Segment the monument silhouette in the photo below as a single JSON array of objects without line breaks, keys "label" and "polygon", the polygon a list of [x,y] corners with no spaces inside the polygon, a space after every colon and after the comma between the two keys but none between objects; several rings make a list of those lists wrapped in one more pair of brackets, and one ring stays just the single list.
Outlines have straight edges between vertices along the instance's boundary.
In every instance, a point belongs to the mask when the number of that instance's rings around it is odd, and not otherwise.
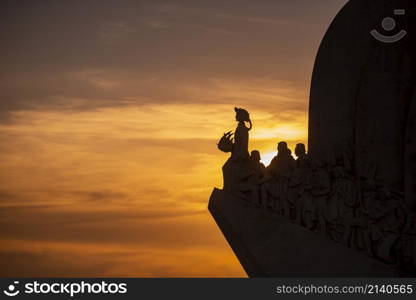
[{"label": "monument silhouette", "polygon": [[260,152],[254,150],[249,155],[249,132],[252,127],[249,112],[235,107],[237,126],[235,132],[226,132],[217,145],[220,150],[232,154],[223,167],[224,189],[213,189],[208,208],[248,275],[254,277],[389,277],[416,275],[416,2],[412,0],[350,0],[336,17],[324,37],[317,55],[312,78],[310,95],[308,153],[304,144],[298,144],[295,149],[296,161],[285,141],[278,141],[277,154],[267,169],[260,164]]}]

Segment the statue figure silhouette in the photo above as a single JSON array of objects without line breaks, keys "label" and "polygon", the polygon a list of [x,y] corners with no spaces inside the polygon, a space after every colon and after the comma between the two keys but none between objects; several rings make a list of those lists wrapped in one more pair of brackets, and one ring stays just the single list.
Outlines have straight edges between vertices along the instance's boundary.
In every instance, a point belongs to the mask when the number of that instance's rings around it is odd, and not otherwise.
[{"label": "statue figure silhouette", "polygon": [[295,152],[296,157],[297,155],[296,166],[298,168],[305,168],[309,167],[309,161],[305,146],[303,143],[299,143],[296,145]]},{"label": "statue figure silhouette", "polygon": [[259,181],[259,182],[265,178],[266,176],[266,169],[265,165],[261,162],[261,158],[260,153],[258,150],[255,150],[251,151],[251,158],[255,168],[255,172],[256,176]]},{"label": "statue figure silhouette", "polygon": [[283,141],[278,143],[277,151],[278,151],[277,155],[274,157],[270,164],[268,168],[270,175],[274,176],[278,176],[284,174],[286,174],[292,170],[295,166],[295,161],[291,154],[291,150],[288,148],[287,143]]},{"label": "statue figure silhouette", "polygon": [[266,169],[265,164],[261,163],[261,159],[260,152],[257,150],[253,150],[251,153],[251,159],[253,166],[254,183],[252,191],[252,203],[258,207],[262,206],[261,205],[260,199],[261,197],[260,192],[260,186],[263,181],[266,177]]},{"label": "statue figure silhouette", "polygon": [[[249,133],[252,127],[252,125],[249,114],[247,111],[241,108],[235,108],[236,116],[236,120],[238,123],[237,127],[235,131],[234,136],[235,141],[232,153],[232,157],[235,159],[242,159],[244,160],[249,158],[250,156],[248,151]],[[249,127],[246,127],[246,122],[249,122]]]},{"label": "statue figure silhouette", "polygon": [[[238,123],[237,127],[234,133],[230,132],[225,133],[218,143],[218,148],[224,152],[231,152],[231,156],[223,166],[224,190],[226,190],[240,194],[240,196],[250,199],[250,196],[245,194],[253,193],[258,182],[258,178],[256,178],[255,162],[250,156],[248,149],[249,137],[249,132],[252,128],[252,125],[248,111],[241,108],[235,108],[235,118]],[[246,123],[250,123],[247,128]]]}]

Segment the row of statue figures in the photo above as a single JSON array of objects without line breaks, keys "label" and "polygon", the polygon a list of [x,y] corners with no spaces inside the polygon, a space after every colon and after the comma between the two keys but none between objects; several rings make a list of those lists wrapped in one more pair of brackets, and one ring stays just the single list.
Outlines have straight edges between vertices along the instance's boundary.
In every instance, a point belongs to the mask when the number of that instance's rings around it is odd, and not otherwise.
[{"label": "row of statue figures", "polygon": [[405,204],[402,193],[376,183],[373,171],[367,176],[356,176],[352,166],[352,156],[344,152],[331,162],[315,161],[308,155],[304,144],[297,144],[295,150],[296,160],[285,142],[278,142],[277,154],[267,167],[262,164],[259,150],[248,152],[249,131],[252,127],[248,111],[240,108],[235,108],[238,125],[234,133],[228,131],[219,141],[218,148],[225,152],[231,152],[231,156],[223,166],[224,190],[234,194],[243,199],[250,202],[256,207],[269,210],[313,231],[326,236],[337,242],[361,251],[387,264],[391,264],[406,274],[416,274],[416,213],[411,211]]}]

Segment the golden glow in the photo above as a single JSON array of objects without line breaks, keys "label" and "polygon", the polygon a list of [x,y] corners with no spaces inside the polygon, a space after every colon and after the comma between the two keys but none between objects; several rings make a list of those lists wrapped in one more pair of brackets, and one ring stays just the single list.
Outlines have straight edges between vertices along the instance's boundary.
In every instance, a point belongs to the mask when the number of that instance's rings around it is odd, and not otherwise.
[{"label": "golden glow", "polygon": [[[152,105],[136,108],[111,108],[87,112],[20,112],[15,115],[17,123],[0,127],[4,141],[1,156],[3,163],[0,175],[0,188],[4,196],[0,207],[9,208],[8,214],[2,214],[2,223],[9,229],[1,244],[2,251],[29,251],[30,255],[54,266],[57,257],[65,257],[61,267],[55,270],[38,268],[23,274],[32,275],[152,276],[241,276],[245,274],[207,210],[207,202],[213,187],[222,187],[221,167],[228,156],[216,149],[216,142],[223,132],[235,128],[233,105]],[[270,121],[266,113],[254,109],[251,113],[254,124],[250,147],[262,151],[265,164],[273,157],[277,141],[272,135],[279,131],[279,139],[301,139],[306,129],[296,121],[293,128],[287,123],[278,131],[265,127]],[[86,261],[94,265],[104,264],[106,269],[87,272],[75,261]],[[16,228],[15,219],[22,220]],[[90,260],[91,252],[95,258]]]},{"label": "golden glow", "polygon": [[275,156],[276,156],[276,150],[275,152],[271,152],[267,153],[261,155],[261,162],[267,167]]}]

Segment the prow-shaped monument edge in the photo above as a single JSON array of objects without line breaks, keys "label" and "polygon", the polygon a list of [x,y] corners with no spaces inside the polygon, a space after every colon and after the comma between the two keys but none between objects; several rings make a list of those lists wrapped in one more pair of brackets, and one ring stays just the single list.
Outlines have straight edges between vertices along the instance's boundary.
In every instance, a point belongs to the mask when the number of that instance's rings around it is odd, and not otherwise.
[{"label": "prow-shaped monument edge", "polygon": [[[416,1],[398,0],[350,0],[331,24],[322,42],[315,62],[310,93],[308,153],[304,144],[298,144],[295,149],[296,161],[284,140],[278,143],[277,154],[267,169],[260,161],[260,153],[255,150],[249,153],[249,132],[252,127],[249,112],[240,108],[235,108],[237,127],[235,131],[224,134],[218,145],[219,150],[232,154],[223,167],[224,186],[222,190],[214,189],[207,207],[248,275],[254,277],[416,277],[416,144],[416,128],[414,118],[416,114]],[[397,26],[390,30],[392,36],[385,39],[374,31],[385,32],[388,24]],[[396,31],[404,32],[395,38]]]},{"label": "prow-shaped monument edge", "polygon": [[297,225],[287,221],[287,219],[272,212],[263,210],[254,210],[250,204],[224,191],[215,189],[211,195],[208,208],[229,244],[249,277],[395,277],[399,274],[393,269],[350,248],[334,243],[326,238]]}]

